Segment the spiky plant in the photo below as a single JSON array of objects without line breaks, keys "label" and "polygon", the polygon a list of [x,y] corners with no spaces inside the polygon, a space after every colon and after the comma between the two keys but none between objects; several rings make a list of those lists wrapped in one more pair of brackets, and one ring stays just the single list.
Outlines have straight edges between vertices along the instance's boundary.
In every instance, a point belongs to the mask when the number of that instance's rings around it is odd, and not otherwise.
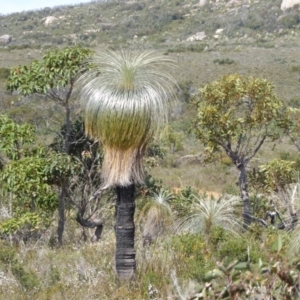
[{"label": "spiky plant", "polygon": [[183,232],[202,233],[208,236],[214,227],[222,227],[224,230],[234,234],[238,234],[241,228],[241,221],[237,217],[235,213],[235,208],[242,203],[238,196],[225,195],[217,199],[212,198],[208,199],[204,195],[201,197],[195,197],[195,202],[193,207],[194,213],[190,216],[178,221],[175,227],[175,232]]},{"label": "spiky plant", "polygon": [[164,233],[167,229],[167,228],[171,226],[173,219],[172,211],[169,202],[173,196],[164,191],[160,191],[158,194],[154,193],[150,200],[145,205],[141,211],[139,218],[140,221],[145,220],[143,228],[143,245],[145,246],[150,244],[154,240]]},{"label": "spiky plant", "polygon": [[90,62],[94,66],[91,71],[85,74],[80,80],[83,85],[82,94],[82,101],[85,106],[85,126],[86,134],[102,143],[104,150],[104,158],[102,167],[103,189],[112,186],[116,186],[117,197],[116,210],[116,267],[119,279],[123,280],[129,279],[134,275],[136,266],[134,244],[134,213],[135,209],[134,194],[135,184],[143,183],[144,175],[142,160],[147,144],[161,123],[166,121],[168,101],[172,93],[175,81],[166,71],[169,67],[173,65],[171,60],[165,56],[156,55],[152,52],[144,52],[140,54],[130,52],[108,50],[97,53]]},{"label": "spiky plant", "polygon": [[175,81],[165,70],[172,66],[172,62],[168,57],[155,55],[152,51],[139,54],[129,52],[109,50],[97,53],[93,58],[91,63],[95,66],[92,71],[84,75],[81,79],[86,83],[82,95],[82,101],[85,106],[85,128],[87,135],[103,143],[105,154],[102,170],[102,175],[105,188],[113,185],[126,186],[132,183],[142,183],[144,178],[142,159],[148,142],[159,127],[166,120],[168,103]]}]

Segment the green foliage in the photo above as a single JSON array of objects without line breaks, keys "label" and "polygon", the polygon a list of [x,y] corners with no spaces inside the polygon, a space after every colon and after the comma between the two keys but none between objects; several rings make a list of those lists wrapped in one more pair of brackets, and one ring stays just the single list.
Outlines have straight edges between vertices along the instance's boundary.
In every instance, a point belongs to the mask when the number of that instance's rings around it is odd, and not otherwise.
[{"label": "green foliage", "polygon": [[165,148],[164,150],[159,143],[153,141],[150,144],[147,148],[145,158],[145,163],[148,168],[151,168],[155,166],[159,166],[161,160],[165,158],[166,154]]},{"label": "green foliage", "polygon": [[162,143],[168,147],[171,153],[177,152],[181,150],[183,150],[183,138],[180,133],[175,132],[175,130],[169,125],[167,125],[163,131],[162,134]]},{"label": "green foliage", "polygon": [[145,180],[144,184],[139,187],[140,193],[143,196],[151,196],[151,195],[159,193],[160,189],[161,191],[163,187],[162,183],[162,180],[156,178],[151,175],[152,174],[146,173]]},{"label": "green foliage", "polygon": [[178,99],[183,102],[189,103],[190,101],[190,97],[191,97],[190,93],[190,89],[192,84],[192,81],[188,80],[187,81],[179,82],[178,85],[180,90],[179,91]]},{"label": "green foliage", "polygon": [[3,67],[1,67],[0,70],[0,79],[7,79],[9,77],[10,73],[10,69]]},{"label": "green foliage", "polygon": [[226,258],[227,261],[231,261],[236,260],[242,262],[250,262],[250,261],[254,263],[258,262],[259,258],[261,258],[261,250],[256,242],[249,242],[246,237],[235,238],[237,237],[227,236],[227,239],[224,241],[219,243],[215,255],[218,260],[223,260]]},{"label": "green foliage", "polygon": [[170,204],[172,209],[178,218],[181,218],[186,216],[191,213],[192,209],[192,204],[194,200],[194,195],[196,191],[193,190],[191,186],[186,186],[186,187],[182,189],[179,193],[174,194],[174,196],[172,199]]},{"label": "green foliage", "polygon": [[29,124],[18,125],[5,116],[1,116],[0,121],[0,140],[1,152],[6,154],[9,159],[3,167],[0,174],[2,190],[6,196],[4,203],[8,204],[9,200],[14,208],[13,216],[11,215],[9,219],[3,220],[0,225],[0,232],[7,234],[12,233],[22,228],[28,228],[33,231],[38,230],[47,226],[52,215],[58,205],[58,198],[57,191],[53,190],[53,185],[60,186],[63,181],[70,177],[75,175],[79,170],[79,166],[72,157],[62,153],[54,153],[44,148],[32,147],[27,149],[23,146],[34,142],[34,130]]},{"label": "green foliage", "polygon": [[211,245],[212,249],[216,249],[220,243],[225,242],[229,237],[229,235],[224,228],[219,226],[214,226],[210,232],[209,239],[210,247]]},{"label": "green foliage", "polygon": [[0,253],[0,259],[1,263],[7,264],[11,264],[15,259],[16,253],[16,249],[10,247],[3,242],[1,242]]},{"label": "green foliage", "polygon": [[24,266],[23,265],[18,259],[16,255],[17,254],[16,249],[14,249],[2,243],[1,247],[0,248],[0,262],[4,265],[7,270],[10,269],[12,273],[16,278],[21,285],[24,290],[30,291],[39,287],[40,282],[35,272],[30,270],[29,271],[25,270]]},{"label": "green foliage", "polygon": [[264,165],[259,166],[258,169],[253,169],[251,173],[249,173],[249,181],[251,186],[260,191],[268,193],[276,191],[281,191],[285,189],[288,185],[295,182],[295,162],[286,160],[278,159],[274,159]]},{"label": "green foliage", "polygon": [[[15,217],[5,220],[0,223],[0,233],[5,236],[7,236],[10,234],[15,233],[20,230],[24,230],[24,232],[28,230],[31,233],[39,231],[44,230],[48,227],[50,223],[49,214],[45,213],[38,213],[40,214],[29,212],[25,212],[21,209],[16,209]],[[23,237],[25,240],[25,233]]]},{"label": "green foliage", "polygon": [[283,250],[283,245],[284,241],[279,234],[273,244],[267,247],[267,251],[269,256],[267,263],[260,255],[256,261],[251,261],[246,257],[241,261],[237,259],[227,257],[216,263],[215,267],[207,272],[204,277],[205,282],[196,288],[195,295],[190,298],[196,300],[205,299],[215,299],[216,296],[219,299],[248,299],[249,293],[253,296],[270,295],[270,297],[288,299],[296,299],[298,296],[299,258],[292,257],[288,258],[284,258],[280,255],[284,254]]},{"label": "green foliage", "polygon": [[194,44],[190,45],[178,45],[172,48],[168,48],[166,52],[164,53],[167,55],[170,53],[179,53],[192,52],[196,52],[200,53],[203,52],[203,51],[207,45],[205,44]]},{"label": "green foliage", "polygon": [[57,154],[46,151],[44,151],[42,156],[28,156],[16,161],[12,161],[5,166],[0,174],[3,189],[7,194],[11,193],[14,205],[14,217],[3,221],[0,226],[0,230],[4,233],[8,234],[27,226],[33,231],[45,228],[49,225],[53,212],[57,209],[58,203],[58,193],[53,189],[53,185],[60,186],[63,181],[70,177],[75,175],[79,170],[78,166],[71,157],[64,154]]},{"label": "green foliage", "polygon": [[295,27],[298,23],[299,25],[300,19],[298,12],[294,11],[296,12],[291,12],[290,14],[284,15],[281,17],[278,23],[284,27],[285,28],[292,29],[290,28],[295,28]]},{"label": "green foliage", "polygon": [[300,72],[300,65],[294,65],[296,66],[292,66],[291,71],[294,72]]},{"label": "green foliage", "polygon": [[40,283],[38,276],[36,275],[34,271],[28,270],[30,271],[26,271],[22,263],[16,261],[11,265],[11,269],[13,274],[17,279],[20,283],[22,287],[26,290],[30,291],[38,288]]},{"label": "green foliage", "polygon": [[298,151],[299,152],[300,152],[300,148],[299,131],[300,127],[299,116],[300,109],[298,107],[299,102],[298,99],[292,99],[290,102],[291,106],[287,107],[284,107],[283,111],[281,113],[279,118],[278,119],[278,123],[283,133],[289,137],[291,143],[295,146]]},{"label": "green foliage", "polygon": [[34,141],[35,129],[29,124],[25,124],[19,125],[15,123],[15,122],[4,115],[0,115],[0,156],[1,152],[5,154],[8,159],[16,160],[21,158],[24,154],[24,146],[29,145]]},{"label": "green foliage", "polygon": [[205,272],[206,257],[205,250],[205,242],[200,234],[182,234],[184,235],[173,236],[171,243],[171,247],[174,249],[176,258],[181,261],[180,276],[182,278],[193,278],[201,280]]},{"label": "green foliage", "polygon": [[54,91],[70,85],[73,85],[77,78],[87,69],[83,67],[84,60],[91,55],[91,51],[80,47],[68,47],[68,48],[52,50],[45,55],[41,61],[34,60],[29,66],[19,66],[12,70],[7,82],[7,89],[10,91],[18,90],[21,95],[25,96],[37,93],[38,94],[48,94],[50,97],[55,99],[60,97]]},{"label": "green foliage", "polygon": [[226,76],[219,80],[209,84],[199,90],[199,94],[195,96],[194,101],[198,108],[198,117],[195,124],[196,135],[206,148],[208,155],[211,155],[223,149],[235,164],[237,157],[243,156],[245,161],[253,156],[258,150],[267,137],[276,138],[276,132],[271,130],[282,106],[281,102],[276,96],[274,92],[274,86],[265,80],[256,78],[239,76],[234,74]]}]

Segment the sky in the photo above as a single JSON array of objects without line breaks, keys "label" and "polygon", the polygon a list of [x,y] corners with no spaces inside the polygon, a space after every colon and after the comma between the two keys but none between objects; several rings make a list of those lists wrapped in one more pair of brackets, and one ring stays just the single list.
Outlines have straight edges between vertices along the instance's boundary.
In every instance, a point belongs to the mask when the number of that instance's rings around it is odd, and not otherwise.
[{"label": "sky", "polygon": [[15,12],[20,12],[28,10],[34,10],[41,9],[45,7],[49,7],[65,5],[91,2],[91,0],[46,0],[48,1],[42,0],[0,0],[0,14],[4,15],[7,14]]}]

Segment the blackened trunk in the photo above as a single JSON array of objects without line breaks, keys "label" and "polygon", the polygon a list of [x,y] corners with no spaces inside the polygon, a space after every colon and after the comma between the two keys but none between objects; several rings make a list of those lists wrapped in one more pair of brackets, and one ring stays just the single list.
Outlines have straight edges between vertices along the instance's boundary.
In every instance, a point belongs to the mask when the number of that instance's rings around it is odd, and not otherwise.
[{"label": "blackened trunk", "polygon": [[117,273],[119,280],[130,280],[134,276],[136,268],[136,264],[134,244],[135,227],[134,222],[135,202],[134,195],[135,187],[133,183],[132,185],[125,187],[117,186],[116,190],[117,194],[116,213],[116,225],[115,229],[116,233],[116,267]]},{"label": "blackened trunk", "polygon": [[241,196],[241,198],[243,202],[243,226],[246,230],[251,223],[252,219],[251,205],[249,196],[248,191],[248,186],[246,170],[245,164],[241,163],[238,167],[238,168],[240,172],[239,180],[239,184]]},{"label": "blackened trunk", "polygon": [[59,202],[58,215],[59,213],[58,220],[58,227],[57,231],[58,235],[58,242],[59,246],[62,246],[63,244],[63,236],[65,221],[65,199],[67,196],[67,190],[68,186],[67,182],[63,182],[61,186],[61,190],[59,198]]}]

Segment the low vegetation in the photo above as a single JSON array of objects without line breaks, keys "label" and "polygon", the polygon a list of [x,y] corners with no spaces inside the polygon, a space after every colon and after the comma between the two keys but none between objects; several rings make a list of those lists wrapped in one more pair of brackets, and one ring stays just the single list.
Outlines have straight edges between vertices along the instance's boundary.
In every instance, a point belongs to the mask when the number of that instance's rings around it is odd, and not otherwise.
[{"label": "low vegetation", "polygon": [[[88,4],[63,6],[0,16],[0,33],[13,35],[12,43],[0,45],[0,179],[0,298],[7,299],[195,299],[300,299],[299,212],[300,199],[298,178],[299,168],[299,61],[298,48],[300,28],[298,7],[280,10],[281,1],[242,2],[233,6],[228,3],[210,1],[202,7],[198,1],[180,0],[154,2],[92,2]],[[169,72],[177,82],[169,113],[169,123],[155,135],[150,134],[144,159],[145,181],[137,180],[133,196],[135,200],[135,272],[129,276],[132,280],[119,281],[115,260],[119,245],[115,242],[115,207],[120,204],[114,187],[99,189],[103,181],[103,161],[108,151],[105,145],[84,135],[85,127],[78,94],[80,87],[74,84],[80,74],[94,67],[96,61],[85,62],[96,50],[105,48],[122,53],[155,52],[165,61],[172,61],[177,66]],[[57,19],[46,27],[44,22],[50,15]],[[192,41],[200,31],[204,39]],[[119,140],[105,132],[105,139]],[[99,79],[100,69],[92,74]]]}]

